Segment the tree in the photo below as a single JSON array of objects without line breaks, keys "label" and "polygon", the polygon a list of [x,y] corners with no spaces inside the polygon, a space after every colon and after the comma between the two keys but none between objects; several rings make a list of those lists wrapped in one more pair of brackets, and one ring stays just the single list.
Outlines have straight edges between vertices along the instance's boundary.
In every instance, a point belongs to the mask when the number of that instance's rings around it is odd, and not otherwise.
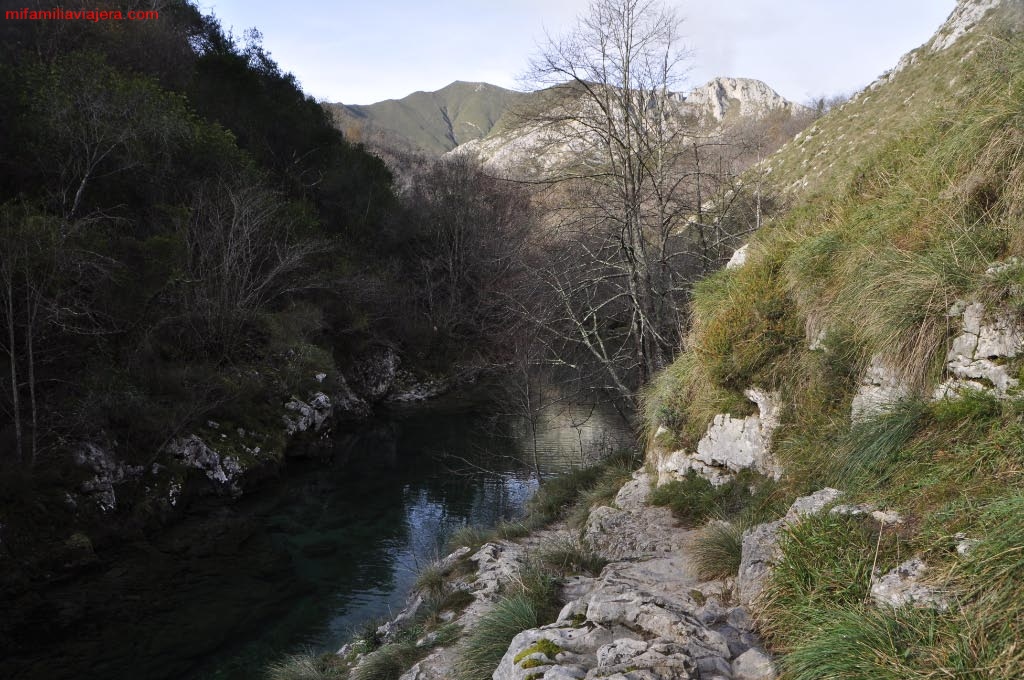
[{"label": "tree", "polygon": [[549,182],[561,186],[570,209],[561,213],[556,225],[563,238],[548,245],[556,250],[538,277],[556,301],[543,316],[534,315],[551,333],[552,343],[582,349],[599,363],[621,396],[631,400],[635,389],[666,363],[678,345],[682,299],[693,260],[687,223],[703,203],[698,188],[705,170],[693,161],[693,130],[696,122],[673,94],[682,78],[688,56],[680,44],[680,18],[656,0],[595,0],[572,33],[560,39],[551,38],[531,67],[531,78],[536,85],[547,88],[542,111],[527,112],[523,118],[546,138],[568,150],[577,161]]},{"label": "tree", "polygon": [[185,238],[190,286],[189,305],[199,326],[195,329],[199,344],[231,354],[239,341],[244,326],[273,301],[289,293],[310,287],[310,282],[300,277],[314,256],[328,250],[328,243],[305,235],[301,216],[294,215],[297,208],[286,203],[279,194],[253,180],[239,178],[232,181],[218,179],[201,188],[196,195]]}]

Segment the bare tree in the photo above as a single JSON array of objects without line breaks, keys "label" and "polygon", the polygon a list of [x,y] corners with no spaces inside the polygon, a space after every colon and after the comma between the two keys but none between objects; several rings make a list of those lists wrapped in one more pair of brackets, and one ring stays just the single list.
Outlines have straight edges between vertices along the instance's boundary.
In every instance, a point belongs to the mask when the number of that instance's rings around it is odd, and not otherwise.
[{"label": "bare tree", "polygon": [[278,194],[254,181],[221,179],[201,188],[196,194],[186,234],[187,262],[190,286],[190,305],[201,325],[197,330],[203,342],[212,342],[228,350],[237,341],[244,324],[278,298],[290,292],[311,287],[311,283],[298,277],[314,255],[325,252],[329,246],[323,241],[301,236],[301,222]]},{"label": "bare tree", "polygon": [[550,181],[563,186],[568,208],[556,222],[561,235],[556,252],[539,276],[557,302],[543,320],[557,342],[575,345],[602,365],[609,379],[624,398],[631,399],[633,390],[667,362],[678,343],[680,301],[686,283],[681,275],[688,253],[686,219],[694,210],[693,182],[704,170],[689,163],[688,132],[694,125],[674,96],[688,59],[680,43],[680,18],[656,0],[595,0],[575,31],[560,39],[550,39],[531,67],[531,81],[547,89],[541,111],[526,112],[525,120],[576,160]]}]

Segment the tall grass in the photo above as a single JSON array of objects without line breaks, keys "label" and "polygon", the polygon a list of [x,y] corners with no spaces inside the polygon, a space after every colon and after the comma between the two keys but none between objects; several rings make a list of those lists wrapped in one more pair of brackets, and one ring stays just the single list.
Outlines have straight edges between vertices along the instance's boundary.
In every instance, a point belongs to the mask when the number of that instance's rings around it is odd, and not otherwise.
[{"label": "tall grass", "polygon": [[551,622],[557,616],[560,606],[555,578],[549,570],[537,562],[528,562],[509,586],[506,595],[474,625],[473,630],[463,646],[456,669],[458,680],[488,680],[495,670],[513,638],[520,632]]},{"label": "tall grass", "polygon": [[289,655],[284,659],[273,663],[267,668],[266,675],[267,680],[344,680],[347,676],[347,672],[344,668],[342,660],[334,654],[315,654],[311,652]]}]

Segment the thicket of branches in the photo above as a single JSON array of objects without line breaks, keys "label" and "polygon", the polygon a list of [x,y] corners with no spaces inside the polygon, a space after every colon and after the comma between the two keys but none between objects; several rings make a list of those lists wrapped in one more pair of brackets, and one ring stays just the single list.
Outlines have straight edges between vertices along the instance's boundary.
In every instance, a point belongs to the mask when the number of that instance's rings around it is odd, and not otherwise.
[{"label": "thicket of branches", "polygon": [[282,399],[308,388],[314,373],[343,371],[349,359],[370,344],[385,343],[438,369],[477,353],[486,359],[502,331],[505,291],[528,215],[522,193],[498,184],[464,163],[422,164],[412,184],[397,192],[384,161],[345,140],[321,105],[304,95],[294,77],[280,70],[253,30],[237,41],[189,0],[162,2],[159,21],[118,26],[111,22],[3,22],[0,32],[0,220],[0,464],[61,466],[77,441],[99,436],[118,442],[119,454],[129,460],[152,461],[168,439],[214,417],[277,428]]},{"label": "thicket of branches", "polygon": [[783,111],[726,125],[712,124],[681,103],[678,94],[689,59],[681,43],[681,17],[657,0],[595,0],[574,31],[548,40],[532,64],[528,81],[545,91],[532,108],[518,111],[521,127],[547,151],[568,160],[530,180],[542,190],[535,203],[543,212],[541,232],[529,263],[531,292],[519,298],[521,316],[536,328],[548,361],[595,378],[628,404],[642,384],[674,357],[687,322],[687,294],[692,283],[721,266],[774,207],[776,198],[766,192],[757,170],[741,175],[808,122]]}]

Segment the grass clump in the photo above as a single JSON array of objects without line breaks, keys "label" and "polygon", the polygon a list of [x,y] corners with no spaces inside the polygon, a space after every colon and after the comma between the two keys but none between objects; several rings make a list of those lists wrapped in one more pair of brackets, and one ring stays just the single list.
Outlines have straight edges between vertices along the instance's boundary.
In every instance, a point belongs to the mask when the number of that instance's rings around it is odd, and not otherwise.
[{"label": "grass clump", "polygon": [[841,446],[839,451],[837,471],[834,483],[843,489],[862,489],[871,485],[878,485],[884,481],[887,470],[907,443],[919,432],[924,422],[926,407],[922,401],[911,399],[892,404],[886,411],[852,427]]},{"label": "grass clump", "polygon": [[467,640],[457,667],[457,676],[459,680],[486,680],[490,678],[506,651],[513,637],[524,630],[537,627],[541,622],[536,606],[530,598],[522,593],[504,598],[476,624],[473,631]]},{"label": "grass clump", "polygon": [[822,617],[828,612],[840,610],[859,610],[869,598],[872,569],[876,568],[883,573],[894,567],[907,552],[895,532],[881,530],[878,524],[869,519],[825,513],[805,518],[785,536],[781,546],[782,556],[763,595],[763,632],[776,649],[787,652],[792,651],[818,632]]},{"label": "grass clump", "polygon": [[566,538],[541,547],[537,558],[545,568],[556,574],[563,576],[582,574],[593,576],[599,575],[608,561],[577,538]]},{"label": "grass clump", "polygon": [[703,580],[721,579],[736,575],[739,569],[742,553],[742,534],[749,527],[743,523],[719,521],[710,523],[695,540],[693,546],[693,556],[699,578]]},{"label": "grass clump", "polygon": [[475,626],[464,646],[456,669],[458,680],[486,680],[490,678],[515,635],[525,630],[538,627],[554,620],[559,610],[556,580],[551,572],[538,563],[532,562],[525,565],[510,585],[504,597]]},{"label": "grass clump", "polygon": [[448,585],[448,574],[438,563],[434,562],[425,566],[420,569],[414,584],[414,590],[424,595],[425,598],[438,598],[444,595]]},{"label": "grass clump", "polygon": [[423,647],[418,647],[413,641],[401,641],[385,645],[367,655],[353,670],[350,676],[350,680],[398,680],[405,671],[426,655],[427,649]]},{"label": "grass clump", "polygon": [[693,448],[717,413],[729,413],[735,416],[751,415],[755,410],[754,406],[740,391],[723,387],[712,380],[703,362],[693,353],[687,352],[682,354],[664,370],[658,374],[641,395],[641,408],[649,436],[653,438],[659,427],[663,426],[668,430],[657,443],[671,449],[687,446]]},{"label": "grass clump", "polygon": [[282,660],[273,663],[267,668],[266,677],[270,680],[342,680],[347,677],[344,661],[334,654],[315,654],[311,652],[289,655]]},{"label": "grass clump", "polygon": [[768,480],[748,471],[741,472],[736,478],[718,487],[691,470],[682,480],[676,480],[655,488],[650,497],[650,503],[656,506],[669,507],[675,517],[688,526],[694,526],[711,517],[728,517],[737,514],[746,508],[766,503],[771,496],[774,485]]}]

